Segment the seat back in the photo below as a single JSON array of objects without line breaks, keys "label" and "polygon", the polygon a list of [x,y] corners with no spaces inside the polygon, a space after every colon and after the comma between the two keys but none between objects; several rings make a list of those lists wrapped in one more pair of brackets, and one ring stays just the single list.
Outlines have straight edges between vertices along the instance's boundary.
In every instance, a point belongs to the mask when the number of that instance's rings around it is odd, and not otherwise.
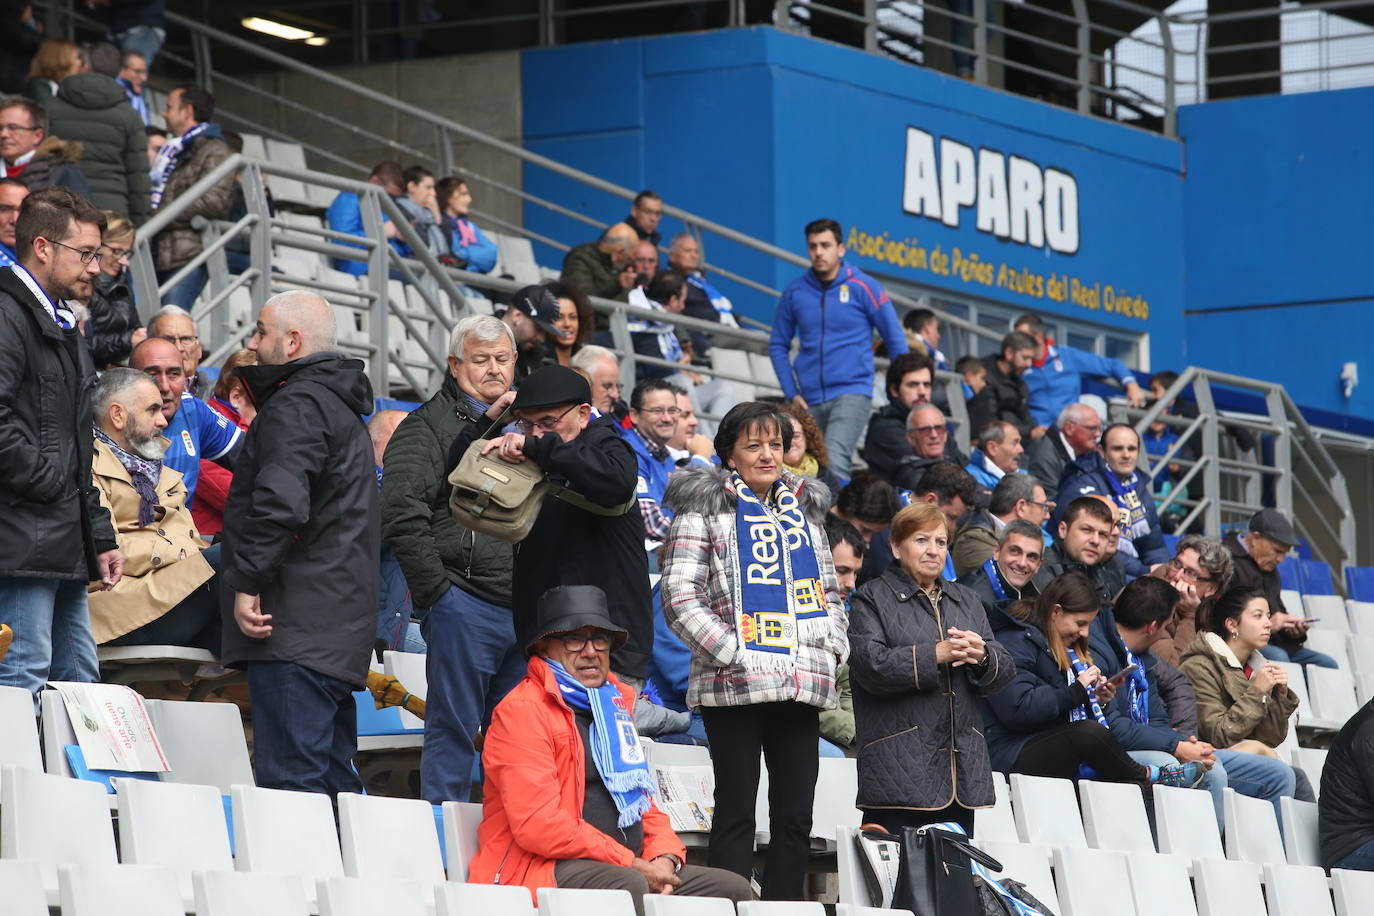
[{"label": "seat back", "polygon": [[433,807],[422,799],[394,798],[341,793],[337,797],[340,826],[340,843],[345,875],[357,878],[410,880],[424,885],[423,899],[427,906],[433,906],[433,884],[446,880]]},{"label": "seat back", "polygon": [[1349,670],[1341,668],[1332,669],[1310,664],[1307,671],[1309,693],[1314,712],[1319,717],[1342,725],[1360,708],[1356,699],[1354,679]]},{"label": "seat back", "polygon": [[1368,912],[1369,901],[1374,900],[1374,872],[1337,869],[1333,869],[1330,873],[1336,916],[1359,916]]},{"label": "seat back", "polygon": [[914,916],[910,911],[899,909],[887,909],[883,908],[840,903],[836,905],[836,916]]},{"label": "seat back", "polygon": [[172,770],[161,775],[164,782],[214,786],[221,795],[228,795],[232,785],[251,785],[255,782],[240,711],[233,703],[151,700],[147,702],[151,720]]},{"label": "seat back", "polygon": [[[387,880],[375,878],[334,877],[318,881],[319,916],[376,916],[383,913],[389,916],[426,916],[425,887],[418,881],[399,879]],[[433,890],[430,886],[429,891],[432,897]]]},{"label": "seat back", "polygon": [[703,746],[660,742],[645,742],[644,746],[647,763],[650,767],[657,766],[711,766],[711,758],[709,749]]},{"label": "seat back", "polygon": [[[646,894],[643,900],[645,916],[735,916],[735,907],[733,901],[723,898],[695,897],[655,894]],[[891,910],[880,910],[886,916],[890,916]]]},{"label": "seat back", "polygon": [[835,830],[837,825],[857,827],[862,823],[862,815],[856,806],[858,786],[857,769],[857,759],[849,757],[821,757],[818,762],[819,770],[813,799],[812,836],[832,842],[836,840]]},{"label": "seat back", "polygon": [[457,883],[450,881],[436,887],[436,916],[472,916],[477,913],[483,916],[534,916],[535,910],[528,890],[521,886]]},{"label": "seat back", "polygon": [[1130,885],[1137,916],[1197,916],[1197,908],[1189,875],[1189,862],[1181,856],[1136,854],[1129,856]]},{"label": "seat back", "polygon": [[1018,836],[1014,815],[1012,810],[1009,785],[1004,774],[993,771],[992,776],[994,785],[995,803],[992,807],[976,809],[974,814],[975,822],[974,835],[996,841],[1017,842]]},{"label": "seat back", "polygon": [[[426,656],[422,654],[391,651],[386,651],[383,656],[385,673],[394,677],[414,696],[424,700],[427,696]],[[424,729],[424,721],[406,710],[400,710],[399,715],[403,727],[410,729]]]},{"label": "seat back", "polygon": [[229,871],[231,872],[197,872],[193,879],[196,916],[307,916],[310,911],[304,882],[296,876]]},{"label": "seat back", "polygon": [[1224,792],[1225,845],[1227,858],[1260,864],[1286,861],[1282,839],[1272,803],[1265,800],[1245,796],[1227,787]]},{"label": "seat back", "polygon": [[126,864],[171,868],[177,876],[179,893],[185,903],[194,902],[193,871],[232,871],[234,867],[222,797],[213,787],[156,782],[138,779],[116,779],[121,860]]},{"label": "seat back", "polygon": [[59,867],[60,904],[63,916],[183,916],[185,908],[177,887],[177,879],[173,870],[149,867],[108,864],[104,865],[72,864]]},{"label": "seat back", "polygon": [[1307,648],[1330,656],[1342,668],[1350,672],[1348,641],[1352,634],[1335,629],[1322,628],[1318,622],[1307,632],[1304,644]]},{"label": "seat back", "polygon": [[1304,613],[1303,597],[1300,590],[1285,588],[1280,590],[1280,599],[1288,613],[1297,616]]},{"label": "seat back", "polygon": [[24,688],[0,685],[0,731],[5,737],[0,743],[0,766],[12,765],[40,771],[44,768],[32,694]]},{"label": "seat back", "polygon": [[1333,594],[1316,594],[1305,592],[1303,598],[1303,604],[1307,617],[1318,618],[1310,625],[1314,629],[1332,630],[1343,633],[1351,632],[1344,601],[1341,597]]},{"label": "seat back", "polygon": [[1270,863],[1263,866],[1264,882],[1268,907],[1268,916],[1334,916],[1334,906],[1325,871],[1318,866],[1304,866]]},{"label": "seat back", "polygon": [[1307,802],[1284,796],[1280,801],[1283,835],[1288,863],[1294,865],[1321,865],[1318,825],[1318,805],[1314,802]]},{"label": "seat back", "polygon": [[1327,749],[1298,747],[1294,752],[1292,765],[1303,769],[1312,785],[1314,793],[1319,799],[1321,778],[1329,751]]},{"label": "seat back", "polygon": [[51,689],[42,691],[39,695],[41,732],[41,739],[45,771],[52,775],[74,778],[63,747],[78,744],[65,704],[59,691]]},{"label": "seat back", "polygon": [[316,898],[316,882],[344,874],[332,806],[328,795],[242,786],[234,786],[231,793],[237,868],[246,871],[299,876],[305,883],[307,899],[313,905]]},{"label": "seat back", "polygon": [[1298,705],[1296,710],[1299,722],[1307,724],[1318,718],[1311,701],[1304,672],[1304,665],[1290,662],[1275,662],[1288,674],[1288,686],[1296,695],[1298,699]]},{"label": "seat back", "polygon": [[1374,636],[1374,600],[1363,599],[1348,599],[1346,603],[1347,612],[1352,632],[1364,636]]},{"label": "seat back", "polygon": [[824,916],[825,912],[822,903],[811,901],[749,901],[739,903],[737,909],[739,916]]},{"label": "seat back", "polygon": [[1223,858],[1224,854],[1217,827],[1214,808],[1210,793],[1199,790],[1165,786],[1156,784],[1153,789],[1160,852],[1194,858]]},{"label": "seat back", "polygon": [[1336,594],[1335,590],[1330,565],[1324,561],[1300,558],[1299,562],[1302,570],[1302,590],[1305,596],[1330,596]]},{"label": "seat back", "polygon": [[442,815],[447,861],[448,880],[454,882],[466,882],[469,864],[478,849],[477,833],[482,819],[482,804],[463,802],[443,802]]},{"label": "seat back", "polygon": [[1132,784],[1083,780],[1078,784],[1085,834],[1091,848],[1145,854],[1156,851],[1142,795],[1138,787]]},{"label": "seat back", "polygon": [[1014,774],[1010,776],[1012,805],[1019,836],[1022,842],[1037,844],[1053,848],[1088,848],[1073,784],[1070,780]]},{"label": "seat back", "polygon": [[634,905],[629,893],[622,890],[601,889],[539,888],[537,895],[540,916],[634,916]]},{"label": "seat back", "polygon": [[1254,916],[1267,912],[1261,886],[1259,866],[1248,862],[1214,859],[1198,859],[1194,866],[1195,891],[1199,916]]},{"label": "seat back", "polygon": [[1122,852],[1092,849],[1058,848],[1053,853],[1055,881],[1063,916],[1099,916],[1104,901],[1111,901],[1111,912],[1117,916],[1136,916],[1134,903],[1130,896],[1121,893],[1122,888],[1129,887],[1130,879],[1126,854]]},{"label": "seat back", "polygon": [[985,841],[975,837],[974,845],[986,852],[1004,867],[993,875],[997,878],[1010,877],[1025,884],[1030,893],[1057,913],[1060,907],[1055,886],[1051,876],[1049,853],[1046,847],[1028,844]]},{"label": "seat back", "polygon": [[33,860],[40,864],[45,891],[56,892],[58,888],[57,866],[64,864],[100,866],[116,864],[115,844],[106,791],[101,784],[45,774],[27,768],[5,767],[0,774],[0,858]]},{"label": "seat back", "polygon": [[873,904],[865,879],[858,851],[855,846],[855,838],[858,832],[856,828],[836,826],[836,842],[838,877],[838,900],[845,903],[869,906]]},{"label": "seat back", "polygon": [[[0,888],[4,889],[0,896],[0,916],[48,916],[49,911],[44,890],[42,871],[38,862],[27,860],[12,860],[0,859]],[[30,712],[33,703],[30,698]]]}]

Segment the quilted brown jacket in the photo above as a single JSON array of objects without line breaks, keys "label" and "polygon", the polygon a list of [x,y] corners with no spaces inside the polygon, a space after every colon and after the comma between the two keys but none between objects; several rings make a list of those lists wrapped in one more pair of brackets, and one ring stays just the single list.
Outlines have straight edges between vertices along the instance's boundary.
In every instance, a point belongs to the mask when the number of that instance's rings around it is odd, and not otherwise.
[{"label": "quilted brown jacket", "polygon": [[[210,220],[228,218],[233,198],[236,177],[229,174],[173,220],[169,226],[158,235],[157,268],[162,271],[174,270],[186,264],[203,250],[201,232],[191,227],[194,216],[203,216]],[[204,134],[192,141],[190,148],[183,151],[181,160],[167,180],[160,207],[167,207],[207,174],[231,155],[229,146],[217,136]]]}]

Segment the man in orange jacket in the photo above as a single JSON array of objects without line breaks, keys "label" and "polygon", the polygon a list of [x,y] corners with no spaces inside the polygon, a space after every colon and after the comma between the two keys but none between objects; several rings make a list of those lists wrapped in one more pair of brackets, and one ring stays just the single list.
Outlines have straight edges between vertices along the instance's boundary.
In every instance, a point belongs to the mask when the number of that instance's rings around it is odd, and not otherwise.
[{"label": "man in orange jacket", "polygon": [[536,637],[525,647],[529,674],[496,708],[483,746],[484,810],[478,850],[470,864],[469,882],[523,885],[535,896],[539,887],[619,888],[630,891],[640,916],[644,893],[724,897],[737,901],[753,899],[749,881],[729,871],[685,864],[685,848],[652,800],[653,785],[631,716],[635,694],[610,675],[610,654],[626,643],[629,634],[612,623],[603,591],[596,586],[563,586],[550,589],[538,600]]}]

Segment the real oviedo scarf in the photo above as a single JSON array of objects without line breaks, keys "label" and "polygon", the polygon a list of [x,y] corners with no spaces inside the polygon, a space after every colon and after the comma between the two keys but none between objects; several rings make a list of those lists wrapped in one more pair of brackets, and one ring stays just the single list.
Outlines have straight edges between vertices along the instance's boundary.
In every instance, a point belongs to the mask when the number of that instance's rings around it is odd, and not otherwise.
[{"label": "real oviedo scarf", "polygon": [[641,820],[650,807],[654,786],[632,717],[625,708],[621,692],[608,680],[599,687],[590,688],[582,684],[556,660],[544,658],[552,672],[565,702],[575,710],[590,711],[592,718],[589,739],[594,765],[619,811],[618,827],[626,828]]},{"label": "real oviedo scarf", "polygon": [[[1069,718],[1071,722],[1085,720],[1088,715],[1085,705],[1090,708],[1094,719],[1105,728],[1110,730],[1110,726],[1091,687],[1087,692],[1088,700],[1087,704],[1075,706],[1069,710]],[[1071,688],[1077,678],[1088,670],[1088,666],[1081,661],[1073,648],[1068,648],[1070,671],[1066,672],[1068,684]],[[1091,779],[1096,775],[1093,768],[1081,762],[1079,768],[1080,778]]]},{"label": "real oviedo scarf", "polygon": [[1134,471],[1124,482],[1110,468],[1105,475],[1112,490],[1113,499],[1119,510],[1119,516],[1125,527],[1119,547],[1120,551],[1131,556],[1137,555],[1133,540],[1148,533],[1149,525],[1145,509],[1138,491],[1141,478]]},{"label": "real oviedo scarf", "polygon": [[736,529],[739,563],[735,594],[736,626],[744,651],[743,663],[746,669],[791,671],[799,642],[799,627],[804,620],[828,617],[816,555],[805,514],[794,492],[779,478],[762,500],[751,491],[737,473],[732,473],[731,481],[737,497]]}]

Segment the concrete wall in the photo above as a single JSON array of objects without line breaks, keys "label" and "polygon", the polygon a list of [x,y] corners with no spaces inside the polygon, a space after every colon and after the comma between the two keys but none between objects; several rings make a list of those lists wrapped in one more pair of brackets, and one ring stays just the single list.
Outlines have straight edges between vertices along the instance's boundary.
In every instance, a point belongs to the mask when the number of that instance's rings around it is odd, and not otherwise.
[{"label": "concrete wall", "polygon": [[[510,51],[330,69],[337,75],[509,142],[521,144],[521,85],[519,52]],[[306,75],[277,71],[244,79],[278,97],[298,102],[363,129],[385,136],[432,156],[438,143],[433,129]],[[332,151],[367,167],[386,157],[410,165],[413,157],[357,134],[347,127],[335,126],[248,91],[220,83],[214,90],[222,109]],[[521,162],[473,142],[455,142],[454,157],[460,167],[517,188],[521,187]],[[521,217],[518,199],[474,183],[474,208],[517,223]],[[312,167],[342,173],[339,165],[307,156]],[[239,129],[232,119],[225,118],[227,126]]]}]

